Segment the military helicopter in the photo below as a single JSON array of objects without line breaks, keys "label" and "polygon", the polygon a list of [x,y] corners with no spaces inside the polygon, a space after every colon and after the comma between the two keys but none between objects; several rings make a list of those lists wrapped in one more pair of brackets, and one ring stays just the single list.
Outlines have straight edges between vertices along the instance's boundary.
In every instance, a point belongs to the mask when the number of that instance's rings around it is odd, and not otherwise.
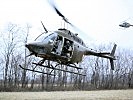
[{"label": "military helicopter", "polygon": [[125,22],[121,24],[119,24],[120,27],[129,28],[131,26],[133,26],[133,25],[129,24],[131,23]]},{"label": "military helicopter", "polygon": [[[34,56],[42,58],[43,59],[38,62],[32,64],[34,64],[37,66],[33,69],[31,69],[25,68],[21,66],[20,67],[26,70],[32,71],[45,74],[52,75],[54,75],[51,73],[55,70],[59,70],[65,72],[73,73],[78,75],[82,75],[85,76],[84,74],[80,73],[81,67],[77,66],[78,63],[82,62],[83,56],[85,56],[89,55],[101,57],[106,58],[110,60],[111,68],[113,71],[114,69],[114,65],[113,60],[116,60],[115,56],[114,56],[116,48],[117,45],[115,44],[111,52],[97,52],[88,48],[80,37],[79,38],[77,33],[74,33],[67,29],[63,28],[61,28],[53,32],[49,32],[45,27],[43,23],[41,22],[43,27],[45,31],[45,34],[42,34],[37,37],[34,42],[30,43],[28,43],[25,45],[27,49],[31,52],[29,56],[35,55]],[[50,3],[53,8],[55,11],[64,21],[65,22],[73,27],[76,27],[71,23],[66,19],[66,18],[57,8],[54,3]],[[51,69],[50,73],[38,71],[34,69],[38,66],[40,66],[42,67]],[[71,68],[77,69],[78,72],[71,71],[67,70],[67,67],[72,67]],[[62,66],[62,65],[66,66],[66,68],[62,69],[58,68],[58,66]],[[52,64],[51,62],[56,62],[56,64]],[[46,62],[47,60],[47,63],[43,63]]]}]

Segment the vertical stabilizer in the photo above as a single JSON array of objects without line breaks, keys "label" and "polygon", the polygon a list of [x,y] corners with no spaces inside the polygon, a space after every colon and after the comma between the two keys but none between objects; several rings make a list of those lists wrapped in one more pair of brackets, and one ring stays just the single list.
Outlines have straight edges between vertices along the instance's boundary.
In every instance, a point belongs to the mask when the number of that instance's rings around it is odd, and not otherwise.
[{"label": "vertical stabilizer", "polygon": [[[112,60],[115,60],[114,54],[115,54],[116,49],[117,45],[115,43],[114,46],[110,54],[110,56],[111,56],[113,57],[109,59],[110,61],[111,69],[114,70],[114,61]],[[114,59],[112,59],[112,58],[113,58]]]},{"label": "vertical stabilizer", "polygon": [[111,69],[114,70],[114,64],[113,59],[110,59],[110,61]]},{"label": "vertical stabilizer", "polygon": [[114,56],[116,50],[116,46],[118,45],[114,44],[114,46],[110,54],[112,56]]}]

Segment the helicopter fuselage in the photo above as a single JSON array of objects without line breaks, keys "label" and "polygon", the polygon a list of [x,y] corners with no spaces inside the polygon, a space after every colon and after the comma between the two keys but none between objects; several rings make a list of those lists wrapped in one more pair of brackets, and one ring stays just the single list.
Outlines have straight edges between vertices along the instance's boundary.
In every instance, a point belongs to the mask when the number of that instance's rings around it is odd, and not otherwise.
[{"label": "helicopter fuselage", "polygon": [[43,60],[48,60],[57,62],[61,64],[67,65],[81,62],[84,55],[92,55],[94,56],[106,58],[110,60],[111,66],[112,71],[114,68],[113,60],[117,59],[114,56],[116,48],[117,45],[115,44],[111,52],[99,52],[93,51],[88,49],[82,40],[76,35],[78,34],[73,34],[73,33],[66,29],[57,29],[59,30],[49,33],[45,34],[41,34],[41,35],[37,37],[33,43],[30,43],[26,44],[26,46],[29,50],[32,53],[29,55],[35,55],[37,57],[43,58]]},{"label": "helicopter fuselage", "polygon": [[78,34],[73,34],[73,33],[66,29],[59,29],[59,30],[52,32],[54,33],[49,34],[47,33],[46,37],[45,34],[40,35],[35,41],[36,42],[30,43],[29,42],[26,46],[32,54],[32,55],[36,55],[35,56],[43,58],[47,60],[50,60],[58,62],[65,64],[77,63],[82,61],[83,56],[87,48],[84,43],[77,35]]}]

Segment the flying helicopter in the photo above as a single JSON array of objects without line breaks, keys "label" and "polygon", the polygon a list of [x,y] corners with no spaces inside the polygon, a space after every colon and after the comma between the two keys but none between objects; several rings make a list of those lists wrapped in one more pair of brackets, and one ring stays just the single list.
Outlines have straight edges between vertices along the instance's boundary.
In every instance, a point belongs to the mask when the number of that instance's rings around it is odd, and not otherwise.
[{"label": "flying helicopter", "polygon": [[[34,55],[34,56],[42,58],[39,62],[35,63],[34,62],[32,63],[36,65],[34,69],[31,69],[25,68],[21,66],[20,67],[26,70],[32,71],[45,74],[52,75],[54,75],[51,73],[55,70],[72,73],[79,75],[85,76],[84,74],[80,73],[81,67],[77,66],[78,63],[82,62],[84,56],[91,56],[89,55],[106,58],[110,60],[111,68],[113,71],[114,69],[114,65],[113,60],[116,60],[115,56],[114,56],[116,48],[117,45],[115,43],[111,52],[97,52],[93,50],[90,50],[86,45],[83,40],[79,37],[77,33],[74,33],[69,30],[65,28],[59,28],[59,29],[52,32],[49,32],[44,25],[42,21],[41,23],[45,31],[45,35],[44,33],[40,35],[36,38],[34,42],[30,43],[28,43],[24,46],[30,51],[30,55],[27,56],[31,56]],[[64,21],[66,23],[73,27],[76,27],[71,23],[70,23],[66,17],[58,10],[54,3],[51,2],[50,4],[55,11]],[[51,69],[52,70],[48,73],[49,72],[43,72],[35,70],[35,69],[37,66],[41,66],[42,67]],[[76,72],[74,71],[67,70],[67,67],[70,67],[76,69],[78,70]],[[63,69],[61,69],[57,66],[64,66],[62,65],[67,66]],[[52,62],[56,62],[56,64],[52,64]],[[46,62],[48,63],[45,63]]]},{"label": "flying helicopter", "polygon": [[131,26],[133,26],[133,25],[129,24],[131,23],[125,22],[121,24],[119,24],[120,27],[129,28]]}]

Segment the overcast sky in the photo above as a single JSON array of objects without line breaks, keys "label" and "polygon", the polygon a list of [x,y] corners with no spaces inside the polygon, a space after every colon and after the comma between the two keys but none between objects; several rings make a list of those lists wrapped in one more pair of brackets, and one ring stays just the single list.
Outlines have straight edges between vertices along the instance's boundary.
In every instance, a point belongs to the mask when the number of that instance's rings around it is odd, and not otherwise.
[{"label": "overcast sky", "polygon": [[[108,44],[109,43],[115,43],[119,46],[125,48],[133,48],[133,27],[131,27],[127,29],[120,28],[119,25],[122,21],[126,21],[132,24],[133,24],[133,0],[54,0],[57,5],[59,9],[69,20],[71,22],[75,25],[81,30],[85,32],[85,34],[78,33],[88,42],[92,41],[97,44],[99,42]],[[23,25],[27,23],[31,25],[32,26],[32,30],[30,32],[34,38],[42,32],[43,32],[43,29],[40,23],[41,19],[43,21],[45,25],[48,30],[55,30],[61,27],[62,19],[59,17],[48,3],[47,0],[0,0],[0,29],[1,29],[9,22],[11,22],[17,24],[23,24]]]}]

